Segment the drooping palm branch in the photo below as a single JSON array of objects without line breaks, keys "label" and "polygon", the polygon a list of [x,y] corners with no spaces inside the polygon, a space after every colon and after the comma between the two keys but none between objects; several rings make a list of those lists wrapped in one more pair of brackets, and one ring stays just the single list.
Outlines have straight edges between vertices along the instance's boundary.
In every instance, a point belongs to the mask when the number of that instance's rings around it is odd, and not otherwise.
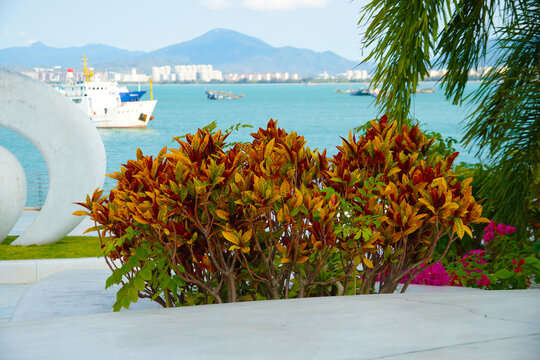
[{"label": "drooping palm branch", "polygon": [[470,69],[477,69],[485,60],[489,37],[496,37],[502,54],[497,63],[484,77],[484,82],[472,100],[478,107],[469,118],[463,143],[471,147],[475,145],[494,173],[482,182],[483,194],[489,194],[487,205],[495,210],[495,219],[513,224],[523,233],[531,220],[530,206],[538,205],[540,143],[540,87],[540,8],[537,0],[407,0],[373,0],[364,9],[359,24],[366,26],[364,44],[373,49],[364,61],[374,61],[378,63],[370,86],[382,88],[376,102],[380,110],[399,123],[407,121],[412,101],[411,93],[415,92],[418,82],[426,78],[436,53],[438,67],[448,69],[441,81],[446,97],[456,104],[464,101],[464,90],[468,80]]},{"label": "drooping palm branch", "polygon": [[467,145],[478,145],[479,154],[487,153],[489,158],[494,165],[494,175],[483,186],[483,193],[488,194],[487,205],[496,210],[495,220],[510,222],[517,225],[522,233],[531,221],[537,221],[531,218],[530,206],[538,206],[540,173],[540,3],[531,0],[508,4],[506,11],[509,15],[507,23],[498,29],[499,42],[503,55],[486,75],[483,84],[474,99],[478,104],[476,111],[470,116],[463,141]]}]

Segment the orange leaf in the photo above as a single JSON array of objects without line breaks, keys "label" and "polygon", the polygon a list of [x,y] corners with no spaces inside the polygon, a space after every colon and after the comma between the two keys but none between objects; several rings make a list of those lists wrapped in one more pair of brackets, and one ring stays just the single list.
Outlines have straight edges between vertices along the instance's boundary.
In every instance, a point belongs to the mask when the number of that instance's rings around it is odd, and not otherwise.
[{"label": "orange leaf", "polygon": [[72,212],[74,213],[71,215],[78,216],[83,216],[88,215],[91,213],[84,211],[81,210],[79,211]]},{"label": "orange leaf", "polygon": [[136,215],[133,215],[133,219],[138,222],[142,224],[148,224],[150,223],[146,220]]}]

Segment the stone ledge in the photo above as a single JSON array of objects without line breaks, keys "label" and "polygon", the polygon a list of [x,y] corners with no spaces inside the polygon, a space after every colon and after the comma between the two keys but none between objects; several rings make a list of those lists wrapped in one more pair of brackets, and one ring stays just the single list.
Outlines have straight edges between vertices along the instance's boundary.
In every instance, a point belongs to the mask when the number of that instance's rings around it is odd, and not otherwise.
[{"label": "stone ledge", "polygon": [[101,269],[109,269],[104,258],[68,258],[66,259],[45,259],[23,260],[4,260],[0,261],[0,284],[24,284],[33,283],[54,273],[65,270],[80,269],[86,269],[90,270]]},{"label": "stone ledge", "polygon": [[[438,288],[436,292],[424,293],[346,296],[248,302],[122,312],[59,316],[0,324],[0,358],[13,360],[40,359],[65,359],[92,360],[104,358],[119,359],[173,358],[198,359],[314,359],[367,359],[417,360],[448,359],[537,360],[540,346],[540,290],[474,291],[464,289]],[[61,302],[76,303],[74,298],[65,299],[60,292],[50,302],[63,310]],[[83,297],[86,292],[83,287],[77,287],[83,277],[73,272],[71,281]],[[50,290],[62,291],[55,283]]]}]

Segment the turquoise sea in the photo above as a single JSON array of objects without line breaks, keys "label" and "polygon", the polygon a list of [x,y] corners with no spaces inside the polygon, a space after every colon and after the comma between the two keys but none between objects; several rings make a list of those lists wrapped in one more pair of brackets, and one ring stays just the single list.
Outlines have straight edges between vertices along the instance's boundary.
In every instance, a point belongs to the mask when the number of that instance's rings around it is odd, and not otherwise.
[{"label": "turquoise sea", "polygon": [[[229,138],[234,141],[250,140],[249,134],[259,127],[264,127],[270,118],[277,119],[279,127],[304,135],[310,148],[326,149],[331,156],[341,142],[340,136],[347,137],[350,130],[377,116],[373,97],[338,94],[334,90],[367,87],[367,84],[325,84],[321,85],[279,84],[255,85],[153,85],[154,98],[158,100],[154,114],[155,118],[146,129],[99,129],[106,149],[108,174],[119,170],[122,163],[135,157],[137,147],[141,148],[143,153],[156,155],[164,146],[175,146],[176,142],[171,142],[172,137],[191,133],[215,120],[223,130],[236,123],[251,124],[255,129],[243,129]],[[445,100],[443,92],[435,83],[423,83],[422,88],[435,86],[436,92],[415,95],[412,113],[427,130],[436,131],[459,140],[463,136],[464,120],[471,109],[466,106],[454,106]],[[18,157],[27,174],[47,173],[46,166],[38,151],[24,138],[9,130],[0,128],[0,143]],[[243,98],[235,100],[211,101],[206,98],[205,89],[221,90],[244,94]],[[458,143],[456,147],[460,153],[457,161],[476,162],[474,154],[469,154]],[[467,88],[468,94],[478,87],[479,83],[470,83]],[[109,181],[104,187],[108,188],[113,185]]]}]

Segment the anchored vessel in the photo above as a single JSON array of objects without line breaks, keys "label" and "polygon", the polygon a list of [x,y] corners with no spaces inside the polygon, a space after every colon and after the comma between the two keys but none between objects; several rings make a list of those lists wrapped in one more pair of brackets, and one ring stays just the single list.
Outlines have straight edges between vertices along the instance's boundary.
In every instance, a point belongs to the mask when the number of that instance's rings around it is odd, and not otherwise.
[{"label": "anchored vessel", "polygon": [[218,91],[214,90],[206,90],[205,92],[209,100],[231,100],[238,99],[243,97],[243,94],[235,94],[231,92]]},{"label": "anchored vessel", "polygon": [[152,83],[150,79],[150,100],[140,100],[146,91],[130,91],[126,88],[119,87],[117,82],[99,81],[93,81],[93,71],[86,68],[86,58],[83,56],[85,80],[70,84],[66,84],[58,90],[75,103],[83,112],[87,113],[90,118],[98,128],[145,128],[149,121],[153,119],[152,114],[158,100],[153,100]]},{"label": "anchored vessel", "polygon": [[350,95],[355,96],[370,96],[377,97],[380,90],[378,89],[358,89],[360,90],[352,91],[351,90]]}]

